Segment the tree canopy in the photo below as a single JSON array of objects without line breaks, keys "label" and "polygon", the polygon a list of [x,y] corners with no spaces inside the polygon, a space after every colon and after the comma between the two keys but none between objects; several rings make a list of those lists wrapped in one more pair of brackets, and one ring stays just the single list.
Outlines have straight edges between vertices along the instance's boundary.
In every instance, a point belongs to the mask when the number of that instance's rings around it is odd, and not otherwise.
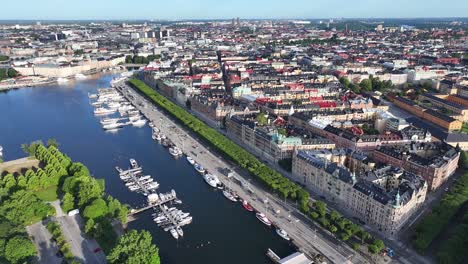
[{"label": "tree canopy", "polygon": [[113,264],[128,263],[135,263],[156,264],[160,264],[159,252],[158,248],[152,244],[151,240],[151,236],[149,232],[145,231],[139,231],[133,230],[122,236],[119,240],[118,243],[110,253],[107,258],[109,263]]}]

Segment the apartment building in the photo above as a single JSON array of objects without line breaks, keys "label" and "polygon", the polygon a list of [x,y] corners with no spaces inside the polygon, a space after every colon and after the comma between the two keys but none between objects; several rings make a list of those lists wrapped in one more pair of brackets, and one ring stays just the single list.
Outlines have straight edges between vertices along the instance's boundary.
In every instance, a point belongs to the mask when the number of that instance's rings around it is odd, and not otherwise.
[{"label": "apartment building", "polygon": [[422,178],[412,173],[390,166],[385,166],[358,174],[339,163],[330,160],[319,155],[313,151],[296,151],[293,156],[292,173],[294,180],[302,184],[310,191],[324,196],[327,200],[335,203],[341,208],[357,217],[369,225],[390,236],[394,236],[413,215],[425,200],[427,189],[427,184]]},{"label": "apartment building", "polygon": [[460,154],[459,150],[443,142],[429,142],[427,143],[414,143],[403,145],[383,145],[377,148],[373,153],[373,159],[377,161],[395,166],[400,167],[407,171],[418,175],[426,180],[430,191],[436,190],[440,186],[454,173],[457,168]]}]

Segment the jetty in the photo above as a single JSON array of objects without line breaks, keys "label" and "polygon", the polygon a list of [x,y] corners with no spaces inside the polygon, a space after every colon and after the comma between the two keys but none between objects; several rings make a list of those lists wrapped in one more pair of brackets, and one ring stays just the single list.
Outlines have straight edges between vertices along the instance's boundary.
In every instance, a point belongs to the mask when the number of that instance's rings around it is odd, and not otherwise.
[{"label": "jetty", "polygon": [[165,205],[171,202],[180,203],[182,202],[176,198],[178,197],[174,189],[167,193],[159,193],[155,190],[159,187],[159,183],[155,182],[150,175],[143,176],[143,170],[134,159],[130,159],[131,168],[127,170],[123,170],[117,166],[116,169],[119,173],[120,178],[124,181],[126,186],[132,191],[135,191],[141,193],[147,197],[147,205],[141,208],[132,209],[128,215],[128,223],[136,220],[136,215],[150,209],[157,211],[154,215],[158,215],[153,220],[166,231],[171,231],[171,235],[176,239],[183,236],[182,226],[192,223],[192,218],[189,213],[185,213],[174,207],[169,207]]}]

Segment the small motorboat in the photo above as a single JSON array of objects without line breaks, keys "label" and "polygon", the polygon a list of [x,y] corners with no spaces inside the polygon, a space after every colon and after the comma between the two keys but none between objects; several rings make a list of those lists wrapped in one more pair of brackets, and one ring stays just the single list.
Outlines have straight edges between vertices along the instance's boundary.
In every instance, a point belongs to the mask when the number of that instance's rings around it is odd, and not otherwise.
[{"label": "small motorboat", "polygon": [[206,174],[204,175],[203,176],[203,177],[207,184],[214,188],[217,188],[217,182],[213,177],[211,174]]},{"label": "small motorboat", "polygon": [[130,163],[133,169],[134,168],[138,168],[138,164],[135,159],[130,159]]},{"label": "small motorboat", "polygon": [[180,237],[182,237],[184,234],[182,228],[179,226],[177,226],[176,229],[177,232]]},{"label": "small motorboat", "polygon": [[278,228],[277,227],[276,232],[277,234],[284,239],[289,241],[290,239],[290,237],[289,237],[287,232],[285,230]]},{"label": "small motorboat", "polygon": [[250,212],[253,212],[254,210],[254,209],[245,199],[242,204],[245,209]]},{"label": "small motorboat", "polygon": [[195,163],[194,159],[189,156],[187,156],[187,161],[192,165],[196,164]]},{"label": "small motorboat", "polygon": [[200,173],[204,173],[205,171],[205,169],[200,164],[196,163],[194,165],[195,170],[199,172]]},{"label": "small motorboat", "polygon": [[180,238],[179,237],[179,235],[177,231],[173,228],[169,230],[171,231],[170,232],[172,236],[176,239]]},{"label": "small motorboat", "polygon": [[263,223],[268,226],[271,226],[272,223],[271,222],[263,213],[258,212],[257,214],[256,212],[256,215],[257,219],[258,219]]},{"label": "small motorboat", "polygon": [[237,202],[237,199],[232,194],[230,190],[225,189],[224,191],[223,189],[223,195],[228,199],[234,202]]}]

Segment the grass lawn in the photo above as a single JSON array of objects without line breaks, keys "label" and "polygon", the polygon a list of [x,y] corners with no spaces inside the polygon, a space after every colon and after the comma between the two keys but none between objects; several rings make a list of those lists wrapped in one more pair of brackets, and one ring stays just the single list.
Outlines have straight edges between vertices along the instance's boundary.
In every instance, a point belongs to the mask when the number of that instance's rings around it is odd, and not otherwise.
[{"label": "grass lawn", "polygon": [[52,186],[45,189],[40,190],[36,192],[35,193],[36,196],[42,200],[47,202],[54,201],[58,199],[57,194],[57,186]]}]

